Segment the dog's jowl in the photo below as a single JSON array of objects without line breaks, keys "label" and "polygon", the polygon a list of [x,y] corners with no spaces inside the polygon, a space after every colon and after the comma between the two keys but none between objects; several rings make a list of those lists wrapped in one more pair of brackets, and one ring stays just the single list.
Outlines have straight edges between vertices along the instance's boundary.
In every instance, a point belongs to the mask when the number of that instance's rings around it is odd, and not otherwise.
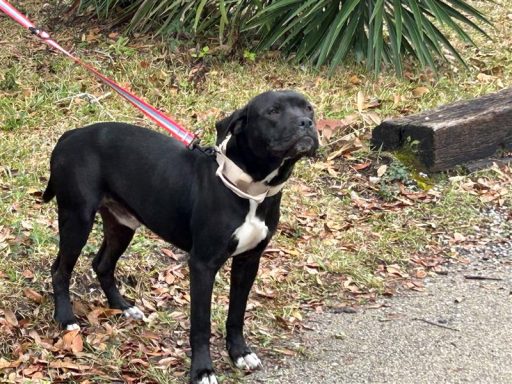
[{"label": "dog's jowl", "polygon": [[57,197],[60,238],[58,255],[51,269],[55,304],[55,320],[66,329],[79,329],[70,301],[69,285],[71,273],[92,228],[95,215],[99,212],[103,221],[104,240],[92,264],[110,306],[124,311],[125,315],[139,319],[145,317],[142,312],[119,293],[114,274],[117,261],[126,249],[139,225],[144,225],[162,238],[189,253],[191,312],[190,342],[192,350],[191,381],[195,383],[216,383],[209,350],[211,298],[215,275],[229,257],[233,257],[231,273],[230,301],[226,329],[226,344],[230,356],[237,368],[254,370],[262,363],[246,344],[243,334],[244,316],[248,295],[257,273],[260,257],[275,231],[278,223],[281,189],[291,173],[294,165],[301,157],[313,154],[319,146],[312,105],[301,95],[292,91],[264,92],[253,99],[244,107],[217,123],[217,144],[213,150],[188,149],[173,139],[150,130],[123,123],[100,123],[67,132],[61,137],[52,154],[50,179],[43,197],[46,202]]}]

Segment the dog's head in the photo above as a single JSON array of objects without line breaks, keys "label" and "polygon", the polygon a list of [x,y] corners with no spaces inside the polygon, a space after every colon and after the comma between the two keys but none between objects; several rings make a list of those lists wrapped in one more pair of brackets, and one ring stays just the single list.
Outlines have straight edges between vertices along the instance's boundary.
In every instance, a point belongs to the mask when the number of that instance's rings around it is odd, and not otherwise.
[{"label": "dog's head", "polygon": [[217,145],[223,141],[228,134],[236,136],[237,140],[241,140],[256,157],[263,158],[273,158],[282,160],[289,159],[297,159],[301,157],[314,154],[319,145],[318,134],[315,126],[313,106],[301,94],[291,91],[269,91],[256,96],[244,107],[236,111],[216,124],[217,134]]}]

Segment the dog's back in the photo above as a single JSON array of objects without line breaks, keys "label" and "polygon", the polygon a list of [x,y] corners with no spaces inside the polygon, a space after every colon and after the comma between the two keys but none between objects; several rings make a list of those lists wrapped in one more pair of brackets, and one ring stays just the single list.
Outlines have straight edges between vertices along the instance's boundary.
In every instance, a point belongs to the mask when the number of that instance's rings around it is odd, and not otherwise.
[{"label": "dog's back", "polygon": [[89,223],[99,208],[109,203],[114,211],[120,206],[127,207],[124,212],[132,224],[135,219],[166,240],[187,251],[191,245],[190,218],[195,205],[193,201],[195,189],[212,187],[202,185],[197,179],[205,181],[204,174],[214,174],[216,165],[214,158],[196,150],[190,150],[174,139],[154,131],[136,126],[122,123],[100,123],[73,130],[64,134],[57,144],[51,156],[51,172],[47,188],[43,195],[44,201],[49,201],[56,195],[60,215],[61,211],[71,211]]},{"label": "dog's back", "polygon": [[[51,160],[51,172],[47,187],[43,195],[43,201],[47,202],[60,193],[64,194],[63,186],[83,185],[90,189],[102,179],[116,180],[118,185],[102,186],[107,189],[112,188],[114,194],[116,188],[126,190],[133,186],[123,184],[123,174],[129,173],[132,177],[136,172],[139,178],[145,178],[148,183],[156,182],[159,175],[162,181],[173,180],[177,177],[185,179],[189,177],[191,170],[182,167],[187,164],[193,165],[193,161],[179,161],[184,157],[191,157],[192,153],[174,139],[160,133],[147,129],[124,123],[107,122],[94,124],[89,126],[68,131],[62,135],[52,153]],[[146,188],[151,187],[145,182]],[[179,163],[181,167],[174,167]],[[70,177],[74,182],[70,184]],[[134,180],[130,177],[125,179]],[[123,162],[118,161],[123,158]]]}]

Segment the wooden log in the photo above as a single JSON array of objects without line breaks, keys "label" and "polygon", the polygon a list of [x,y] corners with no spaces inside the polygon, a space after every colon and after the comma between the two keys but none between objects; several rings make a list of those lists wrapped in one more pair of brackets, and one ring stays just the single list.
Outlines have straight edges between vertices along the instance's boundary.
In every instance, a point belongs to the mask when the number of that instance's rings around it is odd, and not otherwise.
[{"label": "wooden log", "polygon": [[495,154],[501,150],[508,151],[512,150],[512,87],[502,91],[486,95],[475,99],[453,103],[428,111],[419,114],[383,121],[379,126],[375,127],[372,133],[372,145],[375,149],[392,150],[397,150],[411,141],[418,141],[417,157],[428,171],[435,172],[448,169],[471,160],[481,159]]}]

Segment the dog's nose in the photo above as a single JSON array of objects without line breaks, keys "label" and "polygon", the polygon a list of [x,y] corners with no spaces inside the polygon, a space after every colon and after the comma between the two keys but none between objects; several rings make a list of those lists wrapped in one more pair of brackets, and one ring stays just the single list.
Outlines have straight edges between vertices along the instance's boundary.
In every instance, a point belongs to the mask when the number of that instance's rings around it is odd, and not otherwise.
[{"label": "dog's nose", "polygon": [[313,126],[313,122],[310,118],[304,117],[303,117],[299,119],[299,127],[304,128],[310,128]]}]

